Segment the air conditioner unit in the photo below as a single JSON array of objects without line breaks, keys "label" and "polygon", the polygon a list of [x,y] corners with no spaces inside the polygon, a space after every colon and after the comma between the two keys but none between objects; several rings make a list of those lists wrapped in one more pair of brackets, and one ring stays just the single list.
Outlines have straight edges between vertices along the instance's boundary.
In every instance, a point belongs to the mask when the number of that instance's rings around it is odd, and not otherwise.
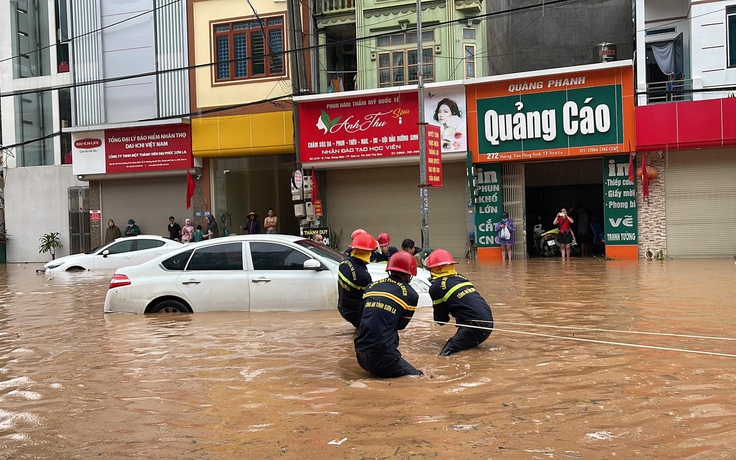
[{"label": "air conditioner unit", "polygon": [[347,43],[343,43],[341,47],[341,50],[342,54],[347,55],[352,55],[356,54],[356,44],[351,42]]}]

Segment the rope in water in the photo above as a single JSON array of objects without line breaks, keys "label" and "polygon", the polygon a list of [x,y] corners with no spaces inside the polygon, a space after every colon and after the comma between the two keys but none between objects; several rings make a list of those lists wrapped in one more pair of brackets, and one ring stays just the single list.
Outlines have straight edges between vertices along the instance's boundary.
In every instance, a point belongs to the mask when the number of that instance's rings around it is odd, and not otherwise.
[{"label": "rope in water", "polygon": [[[635,344],[623,342],[617,342],[575,337],[570,337],[539,333],[519,331],[463,324],[462,327],[503,332],[526,335],[575,341],[610,345],[649,349],[687,353],[723,357],[736,358],[736,354],[731,354],[705,351],[685,349],[648,345]],[[412,320],[428,323],[445,324],[451,324],[453,323],[421,319],[412,317]]]},{"label": "rope in water", "polygon": [[[687,338],[707,340],[736,341],[736,338],[730,337],[708,336],[669,333],[655,332],[631,331],[611,329],[593,328],[577,326],[550,325],[542,324],[497,321],[495,321],[494,319],[493,324],[503,324],[528,327],[550,328],[596,332],[630,334]],[[491,322],[489,321],[479,321],[476,322]]]}]

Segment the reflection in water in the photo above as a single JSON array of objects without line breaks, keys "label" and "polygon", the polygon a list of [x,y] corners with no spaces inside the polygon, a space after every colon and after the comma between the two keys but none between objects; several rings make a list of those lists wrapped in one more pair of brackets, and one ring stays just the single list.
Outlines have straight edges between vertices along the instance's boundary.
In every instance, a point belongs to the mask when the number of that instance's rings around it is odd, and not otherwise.
[{"label": "reflection in water", "polygon": [[[732,337],[736,323],[734,265],[727,261],[609,262],[592,260],[539,260],[475,266],[460,265],[492,306],[498,328],[480,348],[447,358],[436,355],[455,327],[433,325],[431,309],[421,309],[401,337],[400,351],[427,376],[392,380],[371,379],[356,363],[352,346],[353,330],[333,311],[294,313],[224,313],[166,316],[102,315],[102,305],[110,274],[35,275],[36,266],[10,265],[0,270],[0,337],[0,458],[269,458],[497,458],[632,458],[734,458],[732,417],[736,411],[734,358],[520,335],[515,332],[736,354],[735,342],[693,336]],[[669,333],[674,335],[623,334],[617,331]]]}]

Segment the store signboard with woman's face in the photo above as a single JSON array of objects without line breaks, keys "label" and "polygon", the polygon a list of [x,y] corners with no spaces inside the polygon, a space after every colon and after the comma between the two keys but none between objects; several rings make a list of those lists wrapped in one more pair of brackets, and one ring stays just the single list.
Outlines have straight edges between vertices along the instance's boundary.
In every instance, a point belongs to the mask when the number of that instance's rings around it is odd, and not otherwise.
[{"label": "store signboard with woman's face", "polygon": [[425,88],[424,97],[425,121],[431,125],[440,126],[442,142],[441,144],[442,153],[463,152],[467,151],[466,99],[464,86],[456,86]]},{"label": "store signboard with woman's face", "polygon": [[520,78],[503,79],[467,86],[470,147],[474,163],[513,161],[543,160],[625,153],[635,148],[634,135],[634,91],[632,66],[619,64],[606,68],[576,71],[572,69],[566,73],[549,75],[544,72],[531,72]]}]

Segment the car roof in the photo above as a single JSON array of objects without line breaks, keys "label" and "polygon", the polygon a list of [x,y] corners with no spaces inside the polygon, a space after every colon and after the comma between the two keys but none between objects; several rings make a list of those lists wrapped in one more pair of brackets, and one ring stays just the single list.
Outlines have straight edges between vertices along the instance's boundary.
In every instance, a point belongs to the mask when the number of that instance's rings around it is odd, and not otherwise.
[{"label": "car roof", "polygon": [[137,235],[135,236],[121,237],[114,240],[117,241],[129,240],[142,239],[152,239],[161,240],[167,242],[175,242],[175,241],[165,237],[158,235]]},{"label": "car roof", "polygon": [[214,239],[201,241],[196,243],[198,245],[204,245],[220,243],[227,241],[251,241],[255,240],[281,242],[294,242],[306,239],[305,237],[291,235],[269,234],[257,234],[253,235],[232,235],[220,237]]}]

